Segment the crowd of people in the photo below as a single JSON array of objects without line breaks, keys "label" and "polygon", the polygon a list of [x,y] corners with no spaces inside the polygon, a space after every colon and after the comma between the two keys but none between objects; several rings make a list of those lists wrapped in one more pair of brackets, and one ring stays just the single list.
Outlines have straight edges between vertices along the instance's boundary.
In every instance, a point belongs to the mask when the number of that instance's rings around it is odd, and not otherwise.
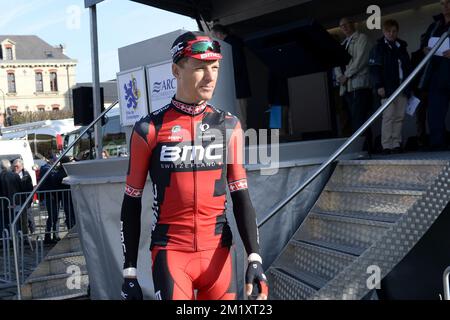
[{"label": "crowd of people", "polygon": [[[357,31],[355,22],[348,18],[341,18],[339,26],[345,36],[345,40],[341,44],[352,58],[347,65],[335,68],[334,74],[346,113],[347,125],[355,132],[370,116],[374,98],[381,105],[391,96],[414,69],[430,51],[430,39],[439,37],[450,28],[450,0],[439,0],[443,11],[434,17],[434,21],[420,38],[420,49],[410,55],[407,49],[408,43],[398,37],[400,26],[397,20],[391,19],[385,20],[382,27],[382,35],[372,47],[366,34]],[[448,150],[448,145],[445,137],[446,133],[445,120],[450,100],[450,50],[445,50],[442,55],[434,55],[427,64],[422,73],[408,86],[392,102],[382,114],[381,137],[382,154],[403,153],[402,131],[406,108],[408,101],[414,94],[421,102],[416,111],[418,138],[418,146],[425,150],[436,151]],[[369,128],[365,134],[369,152],[372,148],[371,132]],[[429,135],[430,140],[426,141],[426,120],[428,125]]]},{"label": "crowd of people", "polygon": [[[44,244],[53,244],[60,240],[58,233],[58,221],[60,208],[62,208],[65,214],[65,223],[69,231],[75,225],[75,218],[71,194],[69,186],[62,183],[63,180],[67,175],[63,167],[59,164],[49,175],[40,188],[38,194],[38,198],[42,207],[46,208],[48,215],[45,231]],[[32,179],[28,171],[24,169],[23,160],[19,158],[12,161],[5,159],[0,159],[0,230],[9,229],[13,219],[18,213],[21,207],[25,202],[28,195],[33,189],[33,184]],[[31,208],[31,201],[27,206],[27,214],[22,216],[16,230],[17,231],[21,230],[24,235],[34,234],[35,230],[35,223]],[[39,174],[40,178],[49,170],[56,157],[52,156],[40,169]],[[69,157],[63,157],[60,162],[62,164],[72,161]]]}]

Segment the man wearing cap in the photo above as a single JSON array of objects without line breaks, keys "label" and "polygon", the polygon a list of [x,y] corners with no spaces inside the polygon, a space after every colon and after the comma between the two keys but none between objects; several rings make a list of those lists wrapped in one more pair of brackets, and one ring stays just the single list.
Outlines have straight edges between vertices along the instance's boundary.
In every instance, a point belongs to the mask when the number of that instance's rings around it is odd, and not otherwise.
[{"label": "man wearing cap", "polygon": [[177,81],[177,92],[169,104],[137,122],[134,127],[130,144],[130,157],[121,216],[121,234],[124,257],[124,282],[122,288],[122,298],[127,300],[142,299],[142,292],[138,282],[136,269],[140,232],[141,199],[148,171],[152,180],[154,201],[152,206],[155,222],[153,227],[151,247],[152,255],[152,271],[156,299],[195,299],[203,300],[236,299],[237,292],[232,251],[232,236],[225,212],[226,206],[226,186],[228,185],[233,203],[233,209],[239,232],[248,255],[248,266],[246,274],[246,291],[249,296],[253,289],[258,289],[258,299],[267,299],[268,291],[267,281],[262,268],[255,212],[250,200],[243,160],[243,134],[239,120],[230,113],[219,110],[206,102],[212,98],[219,71],[219,61],[222,57],[219,44],[200,32],[187,32],[176,38],[171,50],[173,62],[172,71]]}]

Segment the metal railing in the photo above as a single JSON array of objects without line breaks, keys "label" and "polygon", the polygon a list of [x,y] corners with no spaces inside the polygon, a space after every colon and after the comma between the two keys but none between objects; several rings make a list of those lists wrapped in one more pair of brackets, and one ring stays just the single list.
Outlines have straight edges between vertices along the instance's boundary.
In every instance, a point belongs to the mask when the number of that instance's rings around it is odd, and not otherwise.
[{"label": "metal railing", "polygon": [[413,80],[433,56],[441,45],[450,34],[450,29],[441,36],[436,44],[425,57],[421,62],[403,82],[399,87],[381,106],[351,137],[347,139],[345,143],[328,158],[311,176],[287,197],[282,201],[263,218],[257,225],[259,229],[290,202],[295,197],[303,190],[318,176],[333,162],[378,118]]},{"label": "metal railing", "polygon": [[450,267],[447,267],[444,272],[443,277],[444,296],[444,300],[450,300],[450,278]]},{"label": "metal railing", "polygon": [[3,283],[8,283],[12,281],[11,264],[10,239],[11,241],[10,233],[8,229],[9,222],[11,221],[11,208],[9,199],[4,197],[0,197],[0,239],[1,251],[0,258],[2,259],[0,265],[0,282]]},{"label": "metal railing", "polygon": [[1,238],[2,252],[2,260],[3,272],[0,272],[0,281],[4,283],[8,283],[12,281],[12,275],[10,249],[10,242],[11,238],[8,229],[3,229],[3,231],[0,238]]},{"label": "metal railing", "polygon": [[[11,230],[15,230],[16,225],[21,217],[26,211],[28,204],[30,203],[37,191],[50,174],[60,162],[61,160],[78,141],[81,140],[85,133],[91,128],[108,112],[119,102],[117,100],[107,108],[95,119],[88,125],[72,143],[62,152],[60,156],[52,165],[42,177],[39,182],[33,189],[22,204],[16,215],[11,223]],[[15,232],[12,233],[14,260],[14,266],[17,284],[17,296],[18,300],[21,300],[20,280],[19,275],[20,275],[18,259],[18,245],[16,237]]]},{"label": "metal railing", "polygon": [[[55,244],[57,239],[62,235],[68,233],[71,228],[75,225],[75,219],[73,205],[71,195],[71,190],[67,189],[49,190],[37,192],[37,200],[27,207],[26,214],[21,215],[20,221],[14,230],[9,224],[13,220],[15,208],[20,208],[30,192],[17,193],[13,195],[12,207],[8,198],[0,198],[1,227],[3,230],[0,234],[0,284],[10,284],[14,285],[16,278],[12,271],[11,264],[11,252],[12,232],[15,232],[19,241],[18,249],[19,255],[19,272],[22,283],[30,272],[43,261],[45,253],[50,249],[47,245]],[[44,243],[46,246],[44,250]]]},{"label": "metal railing", "polygon": [[0,240],[1,250],[0,257],[2,260],[0,266],[0,283],[7,283],[11,282],[11,252],[10,243],[11,237],[8,228],[9,223],[11,220],[11,204],[8,198],[0,197]]}]

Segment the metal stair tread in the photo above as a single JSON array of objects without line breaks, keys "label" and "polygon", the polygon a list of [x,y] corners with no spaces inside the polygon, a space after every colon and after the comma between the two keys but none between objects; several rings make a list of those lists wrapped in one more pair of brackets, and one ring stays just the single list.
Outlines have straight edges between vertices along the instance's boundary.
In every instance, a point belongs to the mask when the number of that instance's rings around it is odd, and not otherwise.
[{"label": "metal stair tread", "polygon": [[88,300],[88,296],[86,291],[85,293],[83,290],[83,292],[67,295],[58,296],[54,297],[43,298],[33,299],[34,300],[67,300],[79,298],[86,297]]},{"label": "metal stair tread", "polygon": [[402,214],[394,213],[377,213],[375,214],[370,212],[362,211],[329,211],[313,208],[309,213],[315,213],[323,215],[335,216],[353,218],[357,219],[368,220],[377,222],[394,223],[399,219]]},{"label": "metal stair tread", "polygon": [[303,223],[307,223],[309,218],[318,218],[324,220],[332,220],[340,222],[358,224],[370,225],[388,228],[393,227],[391,226],[395,223],[383,221],[370,219],[360,218],[352,216],[346,216],[341,214],[329,213],[323,213],[311,211]]},{"label": "metal stair tread", "polygon": [[356,257],[360,256],[366,249],[344,245],[339,245],[319,240],[315,240],[309,239],[311,240],[297,240],[295,241],[301,242],[330,250],[340,252]]},{"label": "metal stair tread", "polygon": [[78,233],[68,233],[63,239],[79,238],[79,237]]},{"label": "metal stair tread", "polygon": [[84,258],[84,255],[82,251],[73,251],[75,252],[62,253],[64,254],[49,255],[44,258],[45,261],[67,258],[72,257],[83,256]]},{"label": "metal stair tread", "polygon": [[340,160],[337,166],[346,166],[369,165],[377,166],[384,165],[401,165],[399,166],[408,165],[440,165],[444,166],[448,164],[448,161],[444,160],[428,159],[429,160],[421,159],[371,159],[365,160]]},{"label": "metal stair tread", "polygon": [[306,284],[310,287],[316,290],[318,290],[324,286],[328,281],[328,280],[321,278],[321,277],[306,271],[295,271],[295,273],[291,272],[290,271],[283,268],[280,268],[287,274],[288,274],[294,279],[302,283]]},{"label": "metal stair tread", "polygon": [[404,188],[400,189],[387,186],[381,186],[377,185],[372,187],[370,186],[339,186],[335,184],[331,183],[326,185],[323,191],[329,192],[350,193],[378,194],[399,195],[421,196],[425,193],[426,189],[410,188]]},{"label": "metal stair tread", "polygon": [[[67,278],[73,276],[72,274],[66,273],[62,273],[60,274],[44,276],[33,278],[28,278],[25,282],[24,284],[30,284],[34,283],[47,281],[56,280]],[[83,270],[81,270],[80,275],[83,276],[88,275],[88,272]]]},{"label": "metal stair tread", "polygon": [[296,282],[300,283],[301,285],[305,285],[311,289],[315,291],[317,291],[325,285],[328,281],[316,275],[303,271],[296,271],[295,274],[292,272],[282,267],[274,267],[276,268],[271,268],[271,270],[275,270],[280,273],[290,278]]},{"label": "metal stair tread", "polygon": [[313,242],[310,243],[305,241],[294,239],[289,240],[289,244],[296,246],[310,248],[326,253],[336,254],[342,256],[346,256],[349,258],[355,258],[355,255],[350,253],[345,252],[336,250],[332,248],[326,247],[312,243]]}]

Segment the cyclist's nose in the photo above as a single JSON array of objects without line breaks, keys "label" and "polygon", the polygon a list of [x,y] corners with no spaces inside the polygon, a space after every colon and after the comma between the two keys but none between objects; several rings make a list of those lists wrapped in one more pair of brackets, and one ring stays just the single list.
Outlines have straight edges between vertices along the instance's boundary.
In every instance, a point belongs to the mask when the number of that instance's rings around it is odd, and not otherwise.
[{"label": "cyclist's nose", "polygon": [[206,68],[203,79],[204,79],[205,82],[210,82],[214,80],[214,73],[215,71],[211,68]]}]

